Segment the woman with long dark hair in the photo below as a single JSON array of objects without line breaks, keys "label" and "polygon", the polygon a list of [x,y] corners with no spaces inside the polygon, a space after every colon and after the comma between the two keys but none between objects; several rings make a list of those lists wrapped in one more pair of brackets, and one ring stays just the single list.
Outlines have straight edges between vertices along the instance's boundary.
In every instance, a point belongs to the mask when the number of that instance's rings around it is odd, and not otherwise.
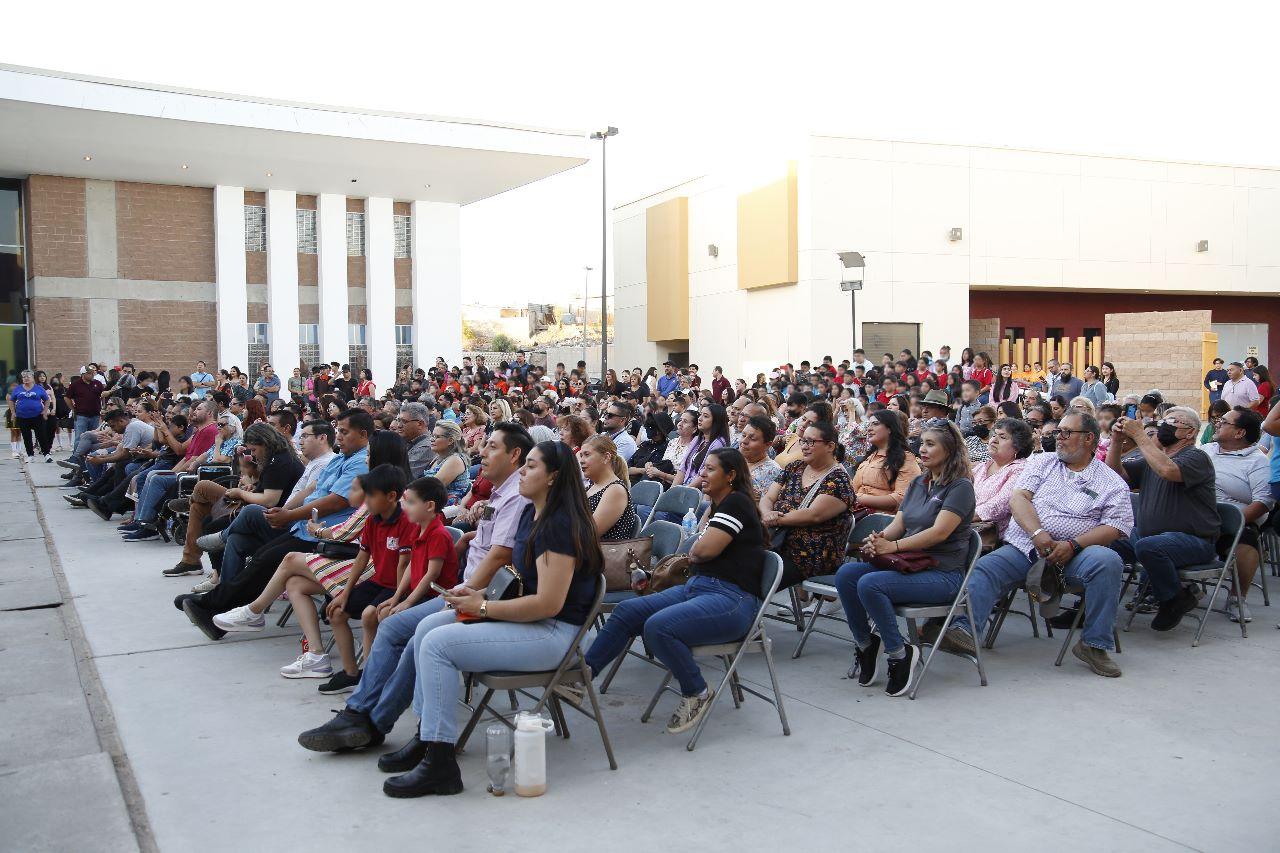
[{"label": "woman with long dark hair", "polygon": [[690,550],[691,574],[687,583],[653,594],[619,603],[586,654],[589,671],[598,673],[627,648],[630,640],[643,633],[647,649],[673,673],[680,686],[682,698],[666,729],[675,734],[695,726],[713,697],[692,654],[692,646],[736,641],[746,633],[759,607],[765,545],[763,527],[755,504],[747,463],[739,450],[719,448],[709,451],[704,463],[705,493],[712,503],[702,522],[700,535]]},{"label": "woman with long dark hair", "polygon": [[[423,636],[418,647],[416,675],[420,717],[418,740],[426,755],[413,770],[384,782],[384,794],[400,798],[461,793],[463,786],[454,750],[459,734],[456,709],[461,693],[462,673],[495,671],[535,672],[555,669],[589,616],[604,562],[593,519],[588,511],[582,474],[573,451],[559,441],[545,441],[532,448],[518,474],[520,494],[530,502],[523,512],[511,551],[513,567],[523,584],[525,594],[509,600],[488,601],[482,588],[457,587],[444,597],[451,608],[426,617],[416,630]],[[483,619],[469,624],[458,623],[458,615]]]},{"label": "woman with long dark hair", "polygon": [[1101,379],[1106,389],[1114,396],[1118,395],[1119,383],[1118,374],[1113,363],[1107,361],[1101,363]]},{"label": "woman with long dark hair", "polygon": [[700,489],[702,485],[702,474],[701,469],[707,455],[716,448],[728,446],[730,441],[728,429],[727,414],[725,407],[715,403],[706,403],[699,409],[697,420],[697,434],[681,469],[677,473],[675,485],[685,485]]},{"label": "woman with long dark hair", "polygon": [[871,413],[868,417],[866,431],[870,450],[854,475],[853,486],[859,507],[878,512],[897,512],[911,481],[921,473],[916,457],[910,452],[907,434],[900,414],[886,409]]},{"label": "woman with long dark hair", "polygon": [[1001,364],[992,386],[989,403],[993,405],[1008,401],[1016,401],[1021,391],[1021,387],[1013,374],[1013,364]]},{"label": "woman with long dark hair", "polygon": [[411,468],[407,454],[407,445],[401,436],[389,430],[377,430],[370,435],[367,454],[369,470],[384,464],[388,464],[402,470],[408,482],[412,480]]}]

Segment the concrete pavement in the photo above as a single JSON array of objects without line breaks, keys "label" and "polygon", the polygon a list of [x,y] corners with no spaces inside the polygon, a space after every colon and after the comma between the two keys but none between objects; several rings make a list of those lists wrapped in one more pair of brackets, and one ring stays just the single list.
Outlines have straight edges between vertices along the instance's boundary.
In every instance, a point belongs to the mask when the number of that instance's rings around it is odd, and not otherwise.
[{"label": "concrete pavement", "polygon": [[[299,653],[295,627],[208,642],[170,602],[196,579],[160,577],[180,553],[173,544],[119,542],[112,525],[61,501],[55,466],[38,465],[32,473],[70,592],[159,850],[301,849],[336,850],[446,843],[451,849],[652,849],[656,843],[677,849],[862,848],[893,850],[932,845],[993,850],[1263,850],[1277,847],[1277,821],[1268,809],[1280,763],[1267,715],[1280,699],[1278,613],[1256,601],[1249,639],[1222,616],[1213,616],[1200,648],[1190,648],[1193,622],[1160,636],[1140,617],[1117,659],[1125,674],[1118,681],[1096,677],[1071,656],[1054,668],[1059,640],[1032,639],[1026,618],[1011,616],[988,662],[990,686],[981,688],[971,665],[945,655],[936,662],[917,700],[893,699],[843,680],[851,647],[816,635],[799,661],[789,659],[798,635],[784,625],[770,624],[793,734],[783,738],[773,709],[751,696],[741,709],[720,703],[695,753],[661,730],[675,700],[667,698],[649,725],[638,721],[659,674],[641,661],[628,661],[604,702],[620,770],[611,772],[591,723],[571,714],[572,738],[548,743],[550,790],[542,799],[493,798],[484,793],[483,738],[461,759],[466,793],[446,800],[397,801],[383,797],[374,754],[317,755],[297,746],[296,733],[326,721],[342,700],[318,695],[315,681],[286,681],[276,671]],[[92,744],[44,734],[35,717],[20,723],[35,752],[55,741],[82,755]],[[0,528],[13,534],[35,524],[34,509],[14,499],[15,526]],[[37,556],[43,540],[16,537],[3,543],[12,554]],[[394,748],[410,736],[415,722],[407,714],[388,739]],[[4,465],[5,493],[21,494],[15,465]],[[6,666],[4,705],[24,685]],[[34,654],[6,644],[5,654],[40,669]],[[762,680],[763,665],[751,659],[745,675]]]}]

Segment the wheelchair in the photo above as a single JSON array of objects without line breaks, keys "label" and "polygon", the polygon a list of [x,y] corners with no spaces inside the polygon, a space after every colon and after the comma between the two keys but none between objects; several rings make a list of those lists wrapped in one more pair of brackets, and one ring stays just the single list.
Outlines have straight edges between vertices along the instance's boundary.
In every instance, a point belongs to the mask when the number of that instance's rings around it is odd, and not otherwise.
[{"label": "wheelchair", "polygon": [[[178,475],[177,482],[178,489],[176,498],[189,499],[193,493],[197,483],[206,480],[213,480],[226,488],[232,488],[237,485],[239,477],[233,465],[205,465],[198,467],[194,473],[186,473]],[[170,509],[167,500],[162,503],[157,516],[157,527],[163,541],[184,545],[189,521],[189,512],[176,512]]]}]

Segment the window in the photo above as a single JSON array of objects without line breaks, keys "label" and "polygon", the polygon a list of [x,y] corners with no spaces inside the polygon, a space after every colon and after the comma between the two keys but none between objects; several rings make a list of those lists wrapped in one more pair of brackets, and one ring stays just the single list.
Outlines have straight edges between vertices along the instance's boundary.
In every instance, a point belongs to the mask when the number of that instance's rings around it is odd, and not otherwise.
[{"label": "window", "polygon": [[299,324],[299,345],[318,345],[318,324]]},{"label": "window", "polygon": [[245,229],[245,251],[250,252],[266,252],[267,226],[266,207],[257,205],[244,205]]},{"label": "window", "polygon": [[365,214],[360,212],[346,212],[346,228],[347,250],[348,256],[365,256]]},{"label": "window", "polygon": [[318,249],[317,236],[317,219],[315,210],[297,209],[296,214],[298,253],[309,254],[316,254]]},{"label": "window", "polygon": [[1004,338],[1012,342],[1021,339],[1025,340],[1025,327],[1006,327],[1004,330]]},{"label": "window", "polygon": [[1084,329],[1083,336],[1088,344],[1095,340],[1102,338],[1103,334],[1102,329],[1098,328],[1089,328],[1087,327]]},{"label": "window", "polygon": [[249,345],[267,345],[268,323],[247,323],[247,336]]},{"label": "window", "polygon": [[1046,341],[1051,341],[1055,343],[1060,342],[1064,334],[1064,327],[1052,327],[1050,328],[1046,328],[1045,337]]},{"label": "window", "polygon": [[363,324],[349,324],[348,327],[349,332],[348,339],[350,346],[362,346],[366,345],[366,326]]},{"label": "window", "polygon": [[413,325],[395,325],[395,342],[397,346],[412,346],[413,342]]},{"label": "window", "polygon": [[909,349],[912,353],[920,351],[919,324],[911,323],[878,322],[866,322],[861,325],[860,343],[873,362],[882,353],[897,353],[904,349]]},{"label": "window", "polygon": [[410,258],[412,249],[411,222],[411,216],[407,215],[393,215],[395,239],[395,258]]}]

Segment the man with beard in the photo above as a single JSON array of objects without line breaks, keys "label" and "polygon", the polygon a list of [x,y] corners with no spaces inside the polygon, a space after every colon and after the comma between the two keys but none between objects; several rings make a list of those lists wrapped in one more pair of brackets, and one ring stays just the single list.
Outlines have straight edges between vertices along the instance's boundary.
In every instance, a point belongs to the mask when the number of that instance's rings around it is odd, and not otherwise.
[{"label": "man with beard", "polygon": [[[1158,422],[1154,439],[1148,435],[1140,421],[1122,417],[1112,427],[1113,439],[1107,454],[1107,464],[1140,493],[1136,525],[1141,537],[1117,543],[1113,546],[1127,562],[1140,562],[1148,575],[1151,591],[1160,605],[1150,625],[1155,631],[1171,631],[1198,602],[1193,589],[1180,585],[1178,568],[1215,561],[1215,546],[1220,526],[1216,507],[1215,470],[1212,460],[1195,445],[1202,426],[1197,412],[1187,407],[1174,406]],[[1122,458],[1135,447],[1141,452],[1128,459]]]},{"label": "man with beard", "polygon": [[[1054,450],[1029,457],[1009,500],[1012,518],[1002,546],[979,559],[969,583],[972,611],[978,621],[976,636],[982,637],[986,620],[998,598],[1023,583],[1033,562],[1040,558],[1062,567],[1066,579],[1084,585],[1087,604],[1082,635],[1071,652],[1101,677],[1119,677],[1121,672],[1108,653],[1114,649],[1114,627],[1123,567],[1121,556],[1110,546],[1134,527],[1128,487],[1117,473],[1095,458],[1100,427],[1091,415],[1071,413],[1060,422]],[[941,640],[943,650],[974,654],[974,644],[965,617],[960,617]]]}]

